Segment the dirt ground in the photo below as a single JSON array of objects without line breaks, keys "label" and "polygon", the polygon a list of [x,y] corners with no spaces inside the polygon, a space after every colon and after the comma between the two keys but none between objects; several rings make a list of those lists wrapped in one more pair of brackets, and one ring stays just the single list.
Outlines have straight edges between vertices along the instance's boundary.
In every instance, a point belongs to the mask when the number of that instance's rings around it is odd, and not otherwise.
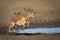
[{"label": "dirt ground", "polygon": [[[0,24],[4,25],[8,25],[12,18],[19,17],[25,15],[23,16],[27,15],[27,14],[26,10],[25,12],[23,8],[25,7],[26,9],[30,8],[33,9],[36,14],[36,17],[33,19],[30,20],[34,23],[42,23],[50,21],[56,21],[60,22],[60,0],[0,0]],[[15,15],[15,13],[14,15],[15,11],[16,13],[21,12],[21,14],[19,15]]]},{"label": "dirt ground", "polygon": [[11,36],[7,35],[0,35],[0,40],[60,40],[60,34],[51,35],[47,35],[43,34],[42,35],[40,34],[38,35],[28,35],[30,36],[26,35],[9,35]]},{"label": "dirt ground", "polygon": [[[16,17],[16,15],[14,15],[15,12],[18,13],[18,12],[21,12],[21,15],[18,15],[19,16],[25,15],[25,11],[23,10],[23,7],[29,7],[32,8],[37,13],[37,17],[35,18],[36,20],[32,20],[34,23],[37,23],[37,24],[34,24],[32,23],[32,24],[30,24],[31,28],[35,28],[35,27],[60,27],[60,0],[33,0],[33,1],[32,0],[27,0],[25,1],[25,0],[0,0],[0,40],[60,40],[60,34],[46,35],[46,34],[38,34],[38,35],[9,35],[7,33],[8,32],[8,29],[7,26],[9,23],[12,17],[13,18]],[[54,22],[48,22],[48,21],[54,21]],[[56,22],[56,21],[58,21]],[[5,25],[7,25],[5,26]],[[48,22],[48,23],[47,23]],[[29,28],[30,28],[30,27]]]},{"label": "dirt ground", "polygon": [[8,33],[7,28],[3,28],[5,27],[1,28],[0,29],[0,40],[60,40],[60,34],[49,34],[51,35],[47,34],[42,34],[30,35],[11,35],[11,33],[9,34],[8,35],[7,31]]}]

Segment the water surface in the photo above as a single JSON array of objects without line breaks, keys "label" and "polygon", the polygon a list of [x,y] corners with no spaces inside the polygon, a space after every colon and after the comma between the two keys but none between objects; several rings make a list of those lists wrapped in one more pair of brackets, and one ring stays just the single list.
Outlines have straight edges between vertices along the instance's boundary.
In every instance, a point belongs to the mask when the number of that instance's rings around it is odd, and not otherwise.
[{"label": "water surface", "polygon": [[[40,33],[45,34],[46,33],[47,34],[51,34],[60,33],[60,27],[55,27],[57,28],[35,28],[31,29],[33,28],[29,29],[20,30],[22,29],[20,29],[15,32],[18,33],[28,33],[28,34],[32,33],[32,34],[36,33]],[[13,32],[15,31],[10,31]]]}]

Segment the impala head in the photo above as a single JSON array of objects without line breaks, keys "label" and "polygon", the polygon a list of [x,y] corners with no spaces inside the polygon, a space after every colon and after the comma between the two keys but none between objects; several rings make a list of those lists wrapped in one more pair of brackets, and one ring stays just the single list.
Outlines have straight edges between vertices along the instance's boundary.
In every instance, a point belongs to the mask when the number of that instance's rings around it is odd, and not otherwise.
[{"label": "impala head", "polygon": [[35,18],[33,17],[35,17],[35,13],[34,13],[33,9],[27,8],[29,9],[24,8],[25,11],[27,11],[29,17]]},{"label": "impala head", "polygon": [[35,16],[35,14],[33,12],[29,13],[31,12],[28,12],[28,16],[34,18]]}]

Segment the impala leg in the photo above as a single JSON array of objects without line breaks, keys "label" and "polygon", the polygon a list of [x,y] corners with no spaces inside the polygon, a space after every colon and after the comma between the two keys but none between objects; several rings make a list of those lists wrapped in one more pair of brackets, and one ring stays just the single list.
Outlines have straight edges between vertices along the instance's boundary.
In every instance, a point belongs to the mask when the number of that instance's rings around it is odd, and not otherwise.
[{"label": "impala leg", "polygon": [[14,27],[14,24],[10,24],[9,27],[9,33],[11,29],[12,28]]},{"label": "impala leg", "polygon": [[17,25],[15,23],[14,27],[14,31],[16,31]]},{"label": "impala leg", "polygon": [[23,25],[23,31],[25,29],[25,25]]},{"label": "impala leg", "polygon": [[29,22],[27,22],[27,28],[29,26]]},{"label": "impala leg", "polygon": [[10,31],[12,27],[13,26],[9,26],[9,33]]}]

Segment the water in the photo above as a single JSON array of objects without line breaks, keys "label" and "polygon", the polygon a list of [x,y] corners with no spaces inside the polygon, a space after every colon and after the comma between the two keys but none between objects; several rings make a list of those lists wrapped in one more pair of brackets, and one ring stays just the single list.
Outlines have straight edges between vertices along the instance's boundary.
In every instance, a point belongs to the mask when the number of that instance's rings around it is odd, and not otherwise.
[{"label": "water", "polygon": [[[21,30],[21,29],[16,31],[16,33],[28,33],[28,34],[32,33],[32,34],[36,33],[40,33],[45,34],[46,33],[47,34],[51,34],[60,33],[60,27],[55,27],[57,28],[36,28],[32,29],[31,27],[31,29],[27,29]],[[15,31],[10,31],[13,32]]]}]

